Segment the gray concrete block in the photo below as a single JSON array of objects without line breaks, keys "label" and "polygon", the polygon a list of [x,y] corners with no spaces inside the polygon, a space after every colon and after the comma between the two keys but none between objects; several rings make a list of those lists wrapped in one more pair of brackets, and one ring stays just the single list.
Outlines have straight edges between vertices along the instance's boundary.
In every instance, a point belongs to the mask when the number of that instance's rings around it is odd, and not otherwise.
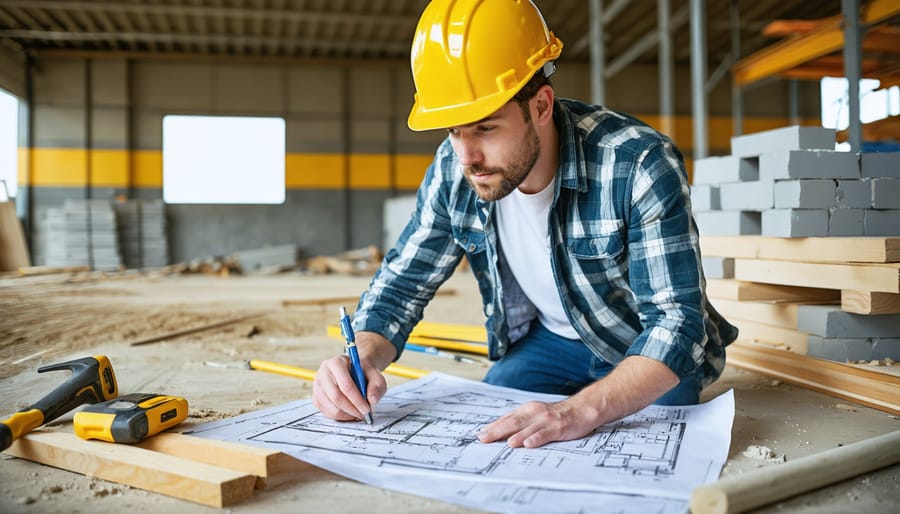
[{"label": "gray concrete block", "polygon": [[759,212],[737,211],[730,210],[726,211],[713,211],[695,212],[694,216],[700,235],[715,236],[738,235],[759,235],[761,231],[761,216]]},{"label": "gray concrete block", "polygon": [[865,179],[861,180],[837,180],[836,197],[837,201],[836,206],[840,208],[863,209],[871,207],[872,197],[870,180]]},{"label": "gray concrete block", "polygon": [[865,210],[861,209],[847,209],[835,208],[829,210],[828,231],[828,236],[839,237],[856,237],[865,235]]},{"label": "gray concrete block", "polygon": [[695,184],[691,186],[691,202],[693,211],[699,211],[720,210],[721,208],[719,187],[707,184]]},{"label": "gray concrete block", "polygon": [[867,178],[885,177],[900,178],[900,152],[880,152],[878,153],[864,153],[860,154],[860,160],[861,176]]},{"label": "gray concrete block", "polygon": [[864,360],[868,361],[874,359],[873,342],[871,339],[834,339],[822,338],[811,334],[808,339],[807,355],[838,362],[854,362],[860,360]]},{"label": "gray concrete block", "polygon": [[877,209],[900,209],[900,179],[892,178],[875,178],[871,180],[872,208]]},{"label": "gray concrete block", "polygon": [[768,152],[783,150],[794,150],[821,149],[834,150],[836,130],[817,127],[790,126],[746,135],[731,137],[731,154],[737,156],[758,156]]},{"label": "gray concrete block", "polygon": [[827,338],[867,338],[882,337],[891,338],[900,337],[900,314],[888,314],[866,315],[850,313],[842,311],[837,306],[809,305],[799,305],[797,311],[797,329],[812,335],[816,335]]},{"label": "gray concrete block", "polygon": [[813,237],[826,236],[828,232],[828,211],[824,209],[772,209],[763,212],[761,218],[761,235],[775,237]]},{"label": "gray concrete block", "polygon": [[694,161],[692,184],[710,184],[715,185],[723,183],[759,180],[759,164],[757,158],[743,158],[731,156],[702,158]]},{"label": "gray concrete block", "polygon": [[836,200],[836,181],[829,179],[804,179],[800,180],[785,180],[774,182],[774,208],[782,208],[820,209],[834,207]]},{"label": "gray concrete block", "polygon": [[725,279],[734,277],[734,258],[720,257],[702,257],[702,265],[705,277],[709,279]]},{"label": "gray concrete block", "polygon": [[900,338],[875,338],[873,345],[873,359],[882,359],[889,358],[896,361],[900,361]]},{"label": "gray concrete block", "polygon": [[770,209],[774,206],[774,181],[752,181],[750,182],[743,182],[723,184],[720,185],[720,200],[723,210],[756,211],[762,211]]},{"label": "gray concrete block", "polygon": [[818,150],[793,150],[768,153],[761,155],[759,161],[759,180],[798,179],[856,179],[860,177],[858,154],[845,152]]},{"label": "gray concrete block", "polygon": [[297,245],[279,245],[274,246],[238,251],[233,253],[232,255],[240,266],[242,271],[246,273],[263,270],[271,268],[288,268],[296,266],[299,252]]},{"label": "gray concrete block", "polygon": [[865,235],[870,236],[889,237],[900,236],[900,210],[865,210]]}]

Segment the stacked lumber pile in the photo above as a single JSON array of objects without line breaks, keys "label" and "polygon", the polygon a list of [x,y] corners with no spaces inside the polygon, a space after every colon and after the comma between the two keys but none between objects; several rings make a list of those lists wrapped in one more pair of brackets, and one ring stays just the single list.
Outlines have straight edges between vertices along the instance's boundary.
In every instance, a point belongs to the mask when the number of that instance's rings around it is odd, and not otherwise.
[{"label": "stacked lumber pile", "polygon": [[893,412],[900,412],[900,378],[853,368],[843,363],[891,364],[900,359],[900,153],[862,154],[834,151],[834,130],[814,127],[791,127],[732,138],[732,155],[696,160],[691,203],[700,233],[708,297],[717,310],[740,329],[739,341],[728,349],[729,363]]},{"label": "stacked lumber pile", "polygon": [[707,292],[713,305],[741,330],[741,339],[763,343],[798,353],[841,362],[884,360],[900,360],[900,237],[827,238],[777,238],[761,236],[701,236],[701,249],[704,255],[715,256],[731,263],[733,274],[728,278],[708,279]]}]

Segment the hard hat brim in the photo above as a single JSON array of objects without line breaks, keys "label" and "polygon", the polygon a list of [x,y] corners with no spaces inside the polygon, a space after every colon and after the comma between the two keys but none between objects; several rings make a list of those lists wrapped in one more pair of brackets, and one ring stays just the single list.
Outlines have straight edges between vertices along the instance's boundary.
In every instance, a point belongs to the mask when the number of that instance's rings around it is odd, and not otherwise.
[{"label": "hard hat brim", "polygon": [[501,108],[525,85],[540,68],[530,73],[513,87],[493,94],[468,103],[442,107],[437,109],[428,109],[423,106],[418,94],[415,95],[415,101],[408,118],[408,127],[414,131],[422,131],[447,128],[457,126],[467,125],[488,117]]}]

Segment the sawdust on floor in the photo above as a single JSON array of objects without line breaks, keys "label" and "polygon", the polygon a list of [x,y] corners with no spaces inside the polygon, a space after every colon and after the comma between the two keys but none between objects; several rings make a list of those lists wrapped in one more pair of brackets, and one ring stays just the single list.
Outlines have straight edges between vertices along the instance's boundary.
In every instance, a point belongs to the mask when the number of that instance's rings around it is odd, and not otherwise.
[{"label": "sawdust on floor", "polygon": [[[310,397],[311,385],[305,381],[239,368],[241,363],[254,357],[315,369],[320,361],[343,350],[341,342],[324,337],[326,325],[336,323],[338,302],[287,308],[281,302],[292,299],[343,298],[358,296],[367,285],[367,277],[280,275],[261,277],[148,276],[132,275],[122,279],[93,278],[74,281],[59,277],[0,278],[0,391],[0,411],[4,416],[42,397],[66,376],[60,372],[40,375],[33,371],[42,365],[89,354],[107,354],[114,364],[121,392],[155,392],[185,396],[191,404],[187,426],[225,418],[265,406]],[[900,428],[897,417],[730,367],[720,380],[704,392],[705,399],[735,388],[736,410],[730,455],[723,474],[739,474],[776,463],[741,455],[753,445],[790,460]],[[13,458],[0,453],[0,511],[13,513],[78,512],[105,513],[132,512],[220,512],[211,508]],[[299,481],[256,493],[251,499],[225,510],[231,512],[313,512],[364,511],[374,513],[467,512],[471,510],[424,498],[373,488],[318,470]],[[895,466],[771,506],[760,512],[887,512],[900,503],[900,466]],[[475,280],[460,272],[445,287],[458,293],[438,296],[425,312],[425,320],[453,323],[482,324],[483,318]],[[401,364],[480,380],[487,367],[407,351]],[[134,346],[128,343],[253,315],[257,316],[213,329]],[[71,430],[71,413],[50,424],[46,429]],[[387,376],[389,387],[406,379]],[[231,367],[203,365],[211,360]],[[356,302],[342,302],[352,311]]]}]

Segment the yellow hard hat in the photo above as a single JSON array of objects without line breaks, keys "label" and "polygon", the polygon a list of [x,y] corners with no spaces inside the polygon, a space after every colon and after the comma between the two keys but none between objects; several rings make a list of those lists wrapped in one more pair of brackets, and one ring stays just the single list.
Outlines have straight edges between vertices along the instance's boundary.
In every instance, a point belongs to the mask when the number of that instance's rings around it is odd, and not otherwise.
[{"label": "yellow hard hat", "polygon": [[559,57],[564,44],[548,29],[539,9],[529,0],[432,0],[425,9],[418,23],[411,48],[411,66],[416,89],[415,102],[408,119],[408,127],[417,131],[463,125],[483,119],[496,111],[509,101],[544,64]]}]

